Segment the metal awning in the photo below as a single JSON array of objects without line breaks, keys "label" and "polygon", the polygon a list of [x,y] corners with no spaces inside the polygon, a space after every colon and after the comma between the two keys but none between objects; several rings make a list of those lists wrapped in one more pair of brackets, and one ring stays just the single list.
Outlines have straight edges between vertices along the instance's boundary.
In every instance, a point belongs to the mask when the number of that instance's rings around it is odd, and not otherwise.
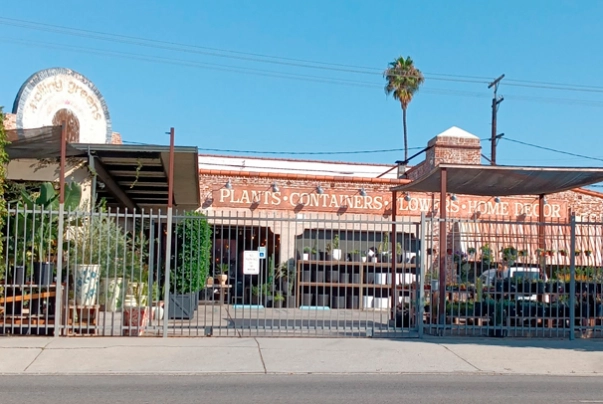
[{"label": "metal awning", "polygon": [[[169,146],[155,145],[94,144],[68,143],[66,157],[81,159],[87,161],[91,171],[96,173],[97,185],[95,191],[98,198],[104,198],[109,207],[156,209],[166,209],[168,200]],[[31,129],[23,129],[7,131],[8,137],[11,143],[5,148],[10,159],[60,159],[61,128],[56,126]],[[198,147],[176,146],[174,164],[174,207],[183,210],[197,209],[201,205],[200,196],[198,165]]]},{"label": "metal awning", "polygon": [[[96,187],[97,197],[104,198],[109,206],[120,206],[150,209],[165,209],[168,201],[169,146],[151,145],[79,144],[70,144],[73,148],[77,149],[89,156],[89,164],[97,174],[97,180],[104,184],[104,188]],[[174,150],[174,207],[181,210],[197,209],[201,205],[200,196],[198,165],[198,147],[190,147],[176,146]]]},{"label": "metal awning", "polygon": [[446,169],[446,181],[445,192],[457,194],[483,196],[490,196],[543,195],[561,192],[603,181],[603,168],[537,167],[440,164],[426,175],[410,183],[394,187],[390,190],[397,192],[442,192],[442,171]]}]

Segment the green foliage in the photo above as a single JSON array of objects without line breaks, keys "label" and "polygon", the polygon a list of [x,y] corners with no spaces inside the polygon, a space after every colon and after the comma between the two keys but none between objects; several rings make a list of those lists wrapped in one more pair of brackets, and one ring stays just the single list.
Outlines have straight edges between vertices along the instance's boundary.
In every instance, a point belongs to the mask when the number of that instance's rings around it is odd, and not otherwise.
[{"label": "green foliage", "polygon": [[333,239],[332,246],[333,249],[339,249],[340,243],[340,236],[337,234],[336,234]]},{"label": "green foliage", "polygon": [[209,271],[211,255],[211,230],[205,215],[199,212],[187,212],[184,218],[178,223],[176,231],[177,240],[179,240],[178,256],[171,273],[171,278],[172,292],[184,294],[196,292],[205,287]]},{"label": "green foliage", "polygon": [[408,160],[408,141],[406,119],[406,112],[409,104],[417,91],[424,82],[424,77],[420,70],[415,67],[413,60],[409,57],[405,58],[401,56],[390,63],[384,73],[384,77],[386,81],[385,90],[387,95],[392,95],[395,100],[399,101],[403,112],[403,119],[405,160]]},{"label": "green foliage", "polygon": [[[12,218],[9,228],[9,260],[16,262],[27,253],[33,254],[35,262],[43,262],[56,253],[58,238],[59,219],[58,210],[59,206],[58,195],[54,188],[53,183],[48,182],[41,184],[38,192],[33,192],[23,189],[20,199],[17,203],[18,214]],[[66,228],[73,220],[73,216],[68,213],[76,209],[80,204],[82,193],[80,184],[71,183],[65,185],[65,210],[66,214],[64,224]]]},{"label": "green foliage", "polygon": [[100,206],[98,211],[80,220],[77,226],[73,226],[67,231],[69,259],[70,264],[99,264],[101,268],[101,276],[111,278],[122,277],[136,281],[148,281],[147,271],[148,263],[148,240],[142,231],[137,231],[133,234],[126,231],[117,221],[115,217],[107,213],[104,207]]},{"label": "green foliage", "polygon": [[516,248],[511,246],[502,249],[502,251],[503,261],[507,263],[508,265],[512,266],[515,262],[516,261],[518,256],[518,252]]}]

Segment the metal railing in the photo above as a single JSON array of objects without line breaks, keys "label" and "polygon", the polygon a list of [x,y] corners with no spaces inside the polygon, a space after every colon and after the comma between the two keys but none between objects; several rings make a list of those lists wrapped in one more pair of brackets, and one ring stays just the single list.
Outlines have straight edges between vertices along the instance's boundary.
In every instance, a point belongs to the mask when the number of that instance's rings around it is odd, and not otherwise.
[{"label": "metal railing", "polygon": [[[394,222],[382,217],[355,215],[338,216],[242,212],[224,213],[129,211],[58,211],[11,206],[5,221],[3,263],[4,273],[0,273],[0,334],[27,335],[172,336],[302,336],[401,337],[431,335],[520,336],[552,337],[603,336],[603,224],[587,222],[546,222],[446,219],[446,255],[439,257],[440,218],[400,218]],[[440,271],[445,271],[446,288],[439,288]]]}]

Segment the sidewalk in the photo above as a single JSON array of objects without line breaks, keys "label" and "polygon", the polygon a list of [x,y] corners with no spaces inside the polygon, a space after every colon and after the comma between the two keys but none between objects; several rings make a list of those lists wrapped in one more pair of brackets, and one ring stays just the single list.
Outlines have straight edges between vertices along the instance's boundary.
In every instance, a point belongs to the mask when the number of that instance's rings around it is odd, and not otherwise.
[{"label": "sidewalk", "polygon": [[50,338],[1,337],[0,342],[0,374],[96,374],[111,373],[134,374],[192,374],[225,373],[285,374],[292,373],[479,373],[569,375],[603,375],[603,342],[590,340],[567,341],[549,340],[469,339],[436,338],[397,340],[361,339],[256,338]]}]

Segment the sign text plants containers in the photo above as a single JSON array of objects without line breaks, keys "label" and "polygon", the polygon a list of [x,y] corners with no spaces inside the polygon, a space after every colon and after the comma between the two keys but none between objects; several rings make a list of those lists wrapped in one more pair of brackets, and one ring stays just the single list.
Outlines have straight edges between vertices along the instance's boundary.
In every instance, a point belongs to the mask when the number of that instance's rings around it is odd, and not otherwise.
[{"label": "sign text plants containers", "polygon": [[172,258],[170,301],[168,307],[168,315],[170,319],[192,319],[197,303],[199,291],[206,287],[211,256],[211,229],[204,214],[197,212],[186,212],[184,217],[177,223],[175,240],[177,244],[173,250],[175,254]]}]

